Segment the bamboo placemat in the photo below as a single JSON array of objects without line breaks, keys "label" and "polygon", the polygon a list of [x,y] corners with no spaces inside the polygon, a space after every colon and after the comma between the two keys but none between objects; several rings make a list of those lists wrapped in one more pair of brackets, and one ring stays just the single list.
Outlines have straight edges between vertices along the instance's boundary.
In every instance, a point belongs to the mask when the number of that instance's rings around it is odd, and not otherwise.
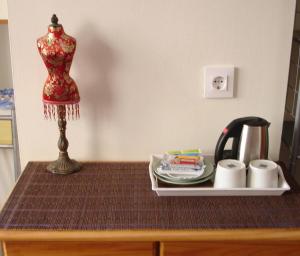
[{"label": "bamboo placemat", "polygon": [[299,190],[288,177],[289,184],[293,186],[293,191],[286,193],[282,196],[272,197],[159,197],[151,189],[147,162],[114,163],[110,162],[90,163],[83,163],[83,167],[80,172],[65,176],[54,175],[46,171],[46,162],[30,162],[27,166],[5,205],[0,215],[0,228],[9,229],[47,229],[86,230],[98,230],[183,229],[225,228],[300,227],[300,195]]}]

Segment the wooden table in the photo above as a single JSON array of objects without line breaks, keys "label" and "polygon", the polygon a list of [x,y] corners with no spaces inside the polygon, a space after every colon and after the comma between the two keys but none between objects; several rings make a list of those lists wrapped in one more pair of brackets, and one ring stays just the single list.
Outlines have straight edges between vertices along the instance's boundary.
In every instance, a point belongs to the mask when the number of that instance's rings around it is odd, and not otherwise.
[{"label": "wooden table", "polygon": [[[147,174],[147,163],[86,163],[81,172],[67,176],[56,176],[45,171],[46,163],[30,162],[24,171],[0,215],[0,237],[2,241],[5,255],[28,255],[32,256],[43,255],[171,255],[300,255],[300,194],[297,188],[281,197],[237,198],[222,197],[208,198],[159,198],[152,192]],[[235,213],[239,208],[241,212]]]}]

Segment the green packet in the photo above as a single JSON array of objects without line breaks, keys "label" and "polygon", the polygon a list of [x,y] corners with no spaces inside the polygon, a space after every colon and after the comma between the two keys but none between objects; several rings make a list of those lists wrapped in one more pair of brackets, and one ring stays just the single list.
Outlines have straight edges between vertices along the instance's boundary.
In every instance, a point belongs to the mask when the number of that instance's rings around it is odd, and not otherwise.
[{"label": "green packet", "polygon": [[186,154],[201,154],[201,150],[199,149],[190,149],[188,150],[173,150],[167,151],[167,154],[173,155]]}]

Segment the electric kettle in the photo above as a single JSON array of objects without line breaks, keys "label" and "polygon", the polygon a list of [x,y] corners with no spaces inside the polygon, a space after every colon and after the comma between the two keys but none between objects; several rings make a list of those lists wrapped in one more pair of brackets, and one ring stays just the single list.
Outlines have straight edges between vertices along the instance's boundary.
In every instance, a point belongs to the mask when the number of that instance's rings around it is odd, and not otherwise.
[{"label": "electric kettle", "polygon": [[[215,151],[215,165],[219,161],[223,159],[236,159],[241,161],[248,165],[251,160],[258,159],[267,159],[268,155],[269,139],[268,130],[270,123],[264,119],[259,117],[242,117],[234,120],[226,126],[222,132],[218,140]],[[231,149],[225,150],[226,143],[232,137],[232,144]]]}]

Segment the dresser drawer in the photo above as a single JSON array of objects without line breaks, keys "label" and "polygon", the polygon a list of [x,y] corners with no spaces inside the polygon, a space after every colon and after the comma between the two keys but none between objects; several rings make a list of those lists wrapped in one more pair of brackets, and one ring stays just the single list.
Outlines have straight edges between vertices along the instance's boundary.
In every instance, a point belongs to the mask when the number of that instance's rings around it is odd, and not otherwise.
[{"label": "dresser drawer", "polygon": [[300,252],[300,246],[299,242],[286,242],[282,241],[276,242],[233,242],[212,241],[210,242],[167,242],[161,244],[161,255],[166,256],[180,256],[184,255],[193,256],[218,256],[222,255],[239,256],[251,255],[252,256],[280,256],[285,255],[294,256],[298,256]]},{"label": "dresser drawer", "polygon": [[94,256],[135,256],[153,256],[153,242],[41,242],[24,242],[14,241],[12,242],[4,242],[4,255],[11,256],[54,256],[52,255],[59,256],[71,255],[74,256],[87,256],[85,255]]}]

